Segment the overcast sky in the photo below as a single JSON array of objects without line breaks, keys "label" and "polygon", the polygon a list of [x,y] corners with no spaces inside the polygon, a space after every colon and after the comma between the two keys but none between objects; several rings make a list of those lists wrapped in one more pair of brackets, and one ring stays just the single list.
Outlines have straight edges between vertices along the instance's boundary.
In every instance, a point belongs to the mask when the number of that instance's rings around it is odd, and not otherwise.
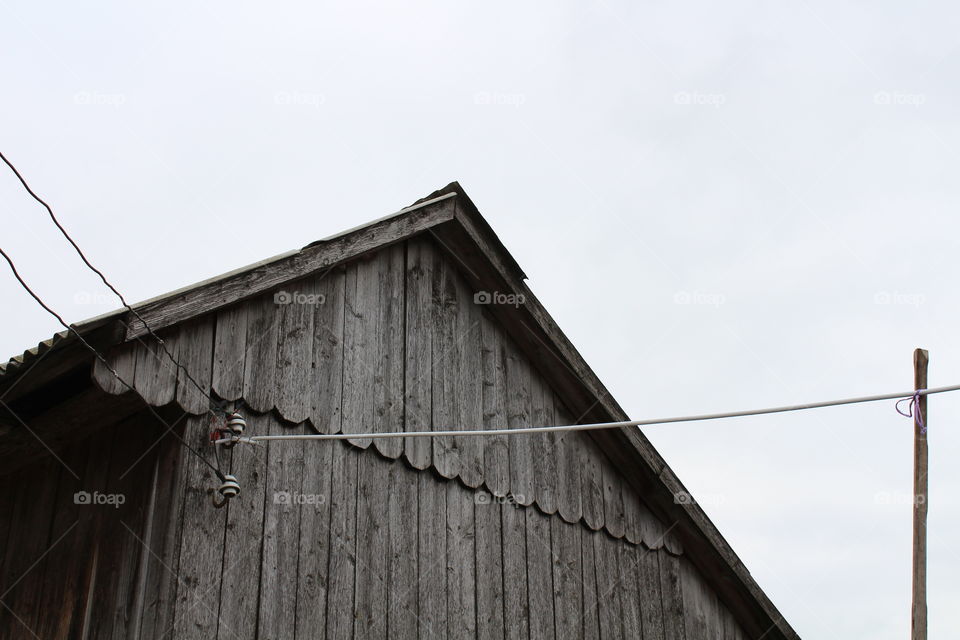
[{"label": "overcast sky", "polygon": [[[932,386],[960,383],[956,268],[960,236],[958,201],[960,14],[953,3],[693,2],[248,3],[233,1],[139,7],[126,3],[3,3],[0,146],[128,298],[141,300],[293,248],[397,210],[456,178],[530,277],[530,286],[630,415],[639,418],[737,409],[896,391],[912,387],[912,349],[930,349]],[[903,639],[909,632],[912,446],[911,422],[881,403],[797,414],[649,428],[646,432],[793,626],[805,638]],[[930,399],[930,636],[949,637],[960,625],[960,547],[960,394]],[[0,172],[1,241],[30,283],[69,320],[78,321],[116,307],[8,172]],[[6,274],[0,274],[0,354],[12,356],[59,329]]]}]

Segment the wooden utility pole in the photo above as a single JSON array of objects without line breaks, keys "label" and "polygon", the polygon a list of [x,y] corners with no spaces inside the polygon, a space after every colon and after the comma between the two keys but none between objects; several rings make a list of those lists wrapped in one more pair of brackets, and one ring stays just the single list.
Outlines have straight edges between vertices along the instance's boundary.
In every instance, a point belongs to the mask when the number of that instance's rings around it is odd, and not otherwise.
[{"label": "wooden utility pole", "polygon": [[[927,501],[928,485],[927,477],[928,465],[928,454],[926,428],[928,424],[927,403],[927,395],[921,395],[914,409],[914,480],[913,503],[913,554],[912,595],[912,640],[927,640],[926,556]],[[927,388],[928,352],[919,348],[914,351],[913,361],[914,367],[914,381],[916,390]]]}]

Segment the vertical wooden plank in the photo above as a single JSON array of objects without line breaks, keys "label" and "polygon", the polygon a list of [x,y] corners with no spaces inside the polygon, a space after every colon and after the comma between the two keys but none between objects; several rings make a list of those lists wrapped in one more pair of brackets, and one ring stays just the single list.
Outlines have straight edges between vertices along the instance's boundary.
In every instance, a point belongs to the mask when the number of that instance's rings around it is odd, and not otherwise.
[{"label": "vertical wooden plank", "polygon": [[[180,578],[177,588],[172,636],[181,639],[207,640],[216,636],[223,557],[224,528],[226,523],[226,512],[211,507],[211,495],[219,485],[219,479],[194,455],[185,453],[182,479],[185,484],[182,515],[183,523],[178,573]],[[186,421],[184,440],[196,449],[208,451],[208,421],[203,417],[188,417]]]},{"label": "vertical wooden plank", "polygon": [[618,567],[617,546],[618,542],[604,532],[600,532],[593,536],[596,567],[600,631],[600,637],[604,640],[619,639],[624,638],[622,623],[622,606],[621,601],[622,587]]},{"label": "vertical wooden plank", "polygon": [[[559,454],[555,433],[531,435],[532,443],[536,502],[545,514],[555,514],[558,508],[558,495],[557,458]],[[531,379],[531,426],[547,426],[555,424],[553,393],[548,384],[538,372],[534,372]]]},{"label": "vertical wooden plank", "polygon": [[[476,428],[483,423],[483,398],[481,325],[483,317],[483,307],[475,302],[473,291],[460,274],[456,273],[456,283],[458,296],[455,326],[458,337],[455,375],[457,380],[456,391],[458,410],[455,415],[457,428],[465,430]],[[475,437],[455,437],[460,460],[459,478],[469,487],[476,488],[483,483],[485,438]]]},{"label": "vertical wooden plank", "polygon": [[[501,534],[501,506],[499,501],[489,499],[482,493],[477,493],[475,512],[476,542],[475,546],[477,579],[477,640],[498,640],[504,637],[504,572],[502,548],[503,540]],[[490,448],[486,447],[485,452],[489,453]]]},{"label": "vertical wooden plank", "polygon": [[508,640],[527,640],[530,635],[530,625],[527,582],[526,534],[525,509],[509,503],[501,504],[503,571],[504,623],[504,637]]},{"label": "vertical wooden plank", "polygon": [[276,407],[282,417],[288,421],[298,424],[310,417],[312,412],[313,350],[315,340],[314,329],[315,308],[322,305],[324,294],[318,290],[315,279],[310,278],[294,283],[288,283],[282,293],[274,294],[277,302],[278,326],[277,353],[274,396]]},{"label": "vertical wooden plank", "polygon": [[[510,428],[522,428],[531,426],[531,369],[524,356],[514,348],[507,352],[508,424]],[[535,499],[534,469],[532,445],[532,435],[509,436],[510,476],[510,490],[516,502],[525,506],[533,503]]]},{"label": "vertical wooden plank", "polygon": [[200,390],[189,380],[183,370],[178,370],[176,399],[183,409],[194,414],[204,413],[211,407],[209,398],[211,383],[214,331],[214,317],[204,316],[198,319],[186,322],[180,328],[177,343],[179,360],[195,382],[199,384]]},{"label": "vertical wooden plank", "polygon": [[604,491],[602,454],[593,439],[586,433],[571,434],[576,438],[579,450],[581,470],[580,474],[581,486],[581,502],[584,522],[593,530],[598,530],[604,525]]},{"label": "vertical wooden plank", "polygon": [[[297,576],[301,503],[299,491],[303,473],[303,446],[287,446],[291,443],[277,443],[266,448],[266,486],[264,505],[258,625],[258,640],[281,640],[293,637],[296,619],[296,600],[292,597],[297,591]],[[284,426],[274,416],[269,416],[269,434],[276,435],[290,433],[291,429]]]},{"label": "vertical wooden plank", "polygon": [[684,557],[680,557],[680,580],[682,596],[684,625],[686,636],[691,639],[711,637],[707,617],[707,594],[703,588],[701,577],[693,565]]},{"label": "vertical wooden plank", "polygon": [[389,549],[388,494],[390,463],[375,453],[360,455],[359,461],[357,505],[356,598],[354,620],[354,638],[386,638],[387,628]]},{"label": "vertical wooden plank", "polygon": [[664,545],[664,533],[665,529],[660,521],[641,500],[634,506],[637,523],[640,528],[640,533],[643,543],[650,549],[661,549]]},{"label": "vertical wooden plank", "polygon": [[446,577],[447,538],[446,533],[446,486],[435,477],[427,473],[421,473],[417,475],[419,480],[418,523],[419,578],[417,583],[419,608],[419,627],[418,638],[447,638]]},{"label": "vertical wooden plank", "polygon": [[640,596],[638,588],[639,578],[638,559],[637,554],[642,550],[628,544],[623,540],[619,540],[616,544],[621,590],[621,601],[624,638],[642,638],[643,634]]},{"label": "vertical wooden plank", "polygon": [[550,518],[553,575],[554,605],[557,637],[562,639],[584,637],[584,575],[581,548],[581,533],[582,527],[578,524],[569,524],[558,518]]},{"label": "vertical wooden plank", "polygon": [[[346,433],[394,431],[402,426],[403,370],[403,335],[402,246],[384,249],[365,260],[358,260],[347,266],[345,295],[343,428]],[[395,458],[401,454],[403,442],[399,439],[378,439],[374,446],[385,456]],[[355,446],[366,448],[372,441],[368,439],[350,439]]]},{"label": "vertical wooden plank", "polygon": [[178,375],[178,368],[164,350],[164,345],[174,358],[179,358],[179,328],[173,327],[162,336],[165,344],[161,346],[153,337],[147,336],[137,339],[137,350],[134,380],[137,391],[151,405],[162,406],[172,402],[176,396],[176,386]]},{"label": "vertical wooden plank", "polygon": [[[433,337],[434,333],[432,287],[434,263],[434,247],[428,239],[418,238],[406,242],[405,338],[406,342],[405,369],[404,428],[408,431],[425,431],[432,429],[432,405]],[[404,443],[405,456],[412,466],[418,469],[425,469],[432,465],[433,438],[407,438]]]},{"label": "vertical wooden plank", "polygon": [[319,433],[335,433],[340,431],[343,383],[344,292],[345,282],[345,269],[338,267],[318,275],[316,288],[324,295],[324,303],[314,307],[314,327],[313,362],[311,423]]},{"label": "vertical wooden plank", "polygon": [[273,409],[275,402],[274,394],[276,369],[278,325],[278,306],[274,301],[274,293],[269,293],[247,302],[246,331],[243,398],[248,406],[256,412],[264,413]]},{"label": "vertical wooden plank", "polygon": [[603,532],[596,532],[580,529],[583,584],[583,637],[587,639],[596,640],[600,638],[600,625],[599,598],[595,552],[595,537],[607,535]]},{"label": "vertical wooden plank", "polygon": [[657,553],[659,568],[662,604],[664,624],[664,639],[669,640],[684,640],[688,637],[695,638],[696,636],[686,634],[684,615],[684,608],[681,579],[680,558],[662,551]]},{"label": "vertical wooden plank", "polygon": [[352,638],[356,565],[357,504],[358,462],[361,453],[352,447],[340,445],[332,448],[332,461],[331,470],[332,484],[330,512],[330,544],[326,619],[327,625],[326,638]]},{"label": "vertical wooden plank", "polygon": [[447,634],[449,638],[471,638],[476,636],[476,577],[475,552],[474,493],[466,491],[458,482],[447,482],[446,486],[447,528]]},{"label": "vertical wooden plank", "polygon": [[[581,489],[581,468],[579,447],[581,443],[577,433],[571,432],[557,432],[555,437],[557,456],[557,473],[558,510],[562,518],[569,523],[578,523],[582,516]],[[556,424],[565,425],[575,424],[574,420],[558,397],[554,393],[553,400]]]},{"label": "vertical wooden plank", "polygon": [[553,580],[551,548],[550,519],[532,508],[524,509],[526,520],[527,572],[530,625],[530,639],[555,639],[555,628],[553,604]]},{"label": "vertical wooden plank", "polygon": [[622,484],[622,496],[624,515],[624,536],[631,544],[640,544],[643,540],[643,530],[641,505],[639,496],[625,480]]},{"label": "vertical wooden plank", "polygon": [[634,548],[634,552],[638,557],[638,587],[642,614],[643,640],[664,640],[665,636],[664,626],[663,603],[661,592],[661,577],[659,563],[659,557],[665,553],[649,550],[641,546]]},{"label": "vertical wooden plank", "polygon": [[[274,490],[266,488],[269,481],[268,447],[242,446],[231,449],[230,468],[241,484],[241,494],[230,501],[225,508],[216,511],[208,501],[207,508],[209,512],[226,512],[226,528],[223,542],[225,554],[223,563],[220,614],[217,637],[223,640],[253,640],[257,635],[257,624],[261,585],[260,579],[264,544],[264,519],[268,501],[272,503]],[[249,432],[268,435],[276,420],[269,414],[245,414]],[[212,539],[201,544],[216,544]]]},{"label": "vertical wooden plank", "polygon": [[418,480],[419,472],[408,468],[402,461],[390,466],[388,513],[390,548],[388,622],[388,636],[396,638],[416,638],[418,630],[418,597],[417,586],[419,563],[419,554],[414,551],[418,545]]},{"label": "vertical wooden plank", "polygon": [[130,391],[122,382],[125,382],[133,387],[135,374],[137,350],[135,341],[110,348],[105,357],[109,366],[117,375],[110,371],[107,366],[98,359],[94,360],[93,377],[102,390],[112,394],[117,395]]},{"label": "vertical wooden plank", "polygon": [[183,521],[182,515],[185,487],[182,476],[185,459],[189,455],[179,441],[184,437],[186,424],[184,420],[180,420],[158,446],[158,454],[151,485],[153,511],[152,526],[143,541],[149,546],[150,552],[147,556],[144,603],[140,633],[140,640],[159,640],[171,634],[175,609],[176,594],[179,577],[178,571]]},{"label": "vertical wooden plank", "polygon": [[[507,412],[507,392],[505,347],[502,331],[490,314],[485,311],[482,313],[481,328],[482,370],[483,390],[482,395],[483,425],[484,429],[503,429],[508,427]],[[510,492],[510,475],[508,437],[504,436],[492,436],[485,439],[484,446],[484,468],[483,475],[485,485],[494,496],[503,497]]]},{"label": "vertical wooden plank", "polygon": [[250,304],[245,302],[225,308],[217,313],[215,323],[214,355],[212,377],[212,389],[219,396],[229,401],[235,401],[242,397],[244,392],[244,377],[247,343],[247,314]]},{"label": "vertical wooden plank", "polygon": [[326,616],[327,594],[330,587],[327,574],[330,554],[330,511],[332,482],[340,482],[340,478],[331,478],[333,448],[344,448],[343,442],[315,442],[303,450],[304,461],[300,494],[314,497],[301,507],[297,576],[295,637],[322,640],[326,637]]},{"label": "vertical wooden plank", "polygon": [[625,530],[625,520],[622,491],[622,479],[611,463],[607,460],[602,468],[604,508],[604,524],[610,534],[617,538],[623,537]]},{"label": "vertical wooden plank", "polygon": [[[457,321],[460,297],[457,285],[457,273],[440,252],[436,252],[433,271],[432,292],[435,331],[433,342],[432,365],[432,410],[434,430],[454,430],[459,428],[460,414],[460,358],[462,354],[462,337]],[[445,478],[453,478],[459,475],[461,468],[460,439],[449,436],[433,438],[433,463],[438,472]]]}]

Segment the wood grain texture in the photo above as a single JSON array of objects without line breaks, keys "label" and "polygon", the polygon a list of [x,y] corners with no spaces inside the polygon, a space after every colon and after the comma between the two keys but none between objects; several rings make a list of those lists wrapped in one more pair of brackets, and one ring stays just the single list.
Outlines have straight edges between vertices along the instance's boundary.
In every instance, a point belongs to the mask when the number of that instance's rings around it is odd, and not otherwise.
[{"label": "wood grain texture", "polygon": [[249,304],[240,303],[220,310],[216,315],[213,368],[212,375],[212,390],[222,398],[231,401],[239,400],[244,395],[244,375],[247,350],[247,315]]},{"label": "wood grain texture", "polygon": [[137,352],[136,343],[126,343],[110,348],[105,357],[107,363],[105,364],[98,359],[94,359],[93,377],[102,390],[117,395],[130,391],[123,383],[133,386],[135,373]]},{"label": "wood grain texture", "polygon": [[325,442],[303,449],[303,473],[300,485],[300,494],[316,497],[301,507],[297,572],[295,637],[322,640],[326,637],[326,613],[327,597],[330,586],[328,580],[328,567],[330,555],[330,511],[332,484],[342,480],[331,476],[333,449],[346,447],[342,442]]},{"label": "wood grain texture", "polygon": [[341,431],[343,380],[343,355],[345,270],[336,267],[317,276],[317,289],[324,297],[323,304],[314,306],[313,333],[314,341],[312,351],[313,358],[310,395],[311,399],[311,423],[319,433],[336,433]]},{"label": "wood grain texture", "polygon": [[390,564],[389,547],[388,493],[385,489],[389,486],[390,462],[379,455],[370,455],[371,451],[359,456],[357,504],[356,570],[355,605],[353,638],[386,638],[388,615],[388,576]]},{"label": "wood grain texture", "polygon": [[550,520],[532,508],[524,509],[526,522],[527,581],[530,623],[530,638],[547,640],[555,638],[553,573],[552,566]]},{"label": "wood grain texture", "polygon": [[178,368],[163,349],[164,345],[174,358],[179,360],[179,328],[174,327],[161,337],[165,343],[162,347],[154,338],[148,336],[137,340],[135,348],[137,352],[134,379],[134,385],[140,395],[153,406],[163,406],[173,401],[176,395],[176,387],[178,375]]},{"label": "wood grain texture", "polygon": [[446,569],[447,547],[446,520],[446,490],[445,483],[438,481],[432,474],[420,473],[418,479],[418,548],[419,578],[417,584],[419,608],[418,638],[447,638]]},{"label": "wood grain texture", "polygon": [[210,315],[184,323],[180,328],[177,341],[179,361],[198,385],[199,389],[187,377],[186,373],[181,369],[177,369],[177,384],[176,399],[180,407],[195,415],[205,413],[210,407],[209,395],[211,391],[211,381],[213,362],[213,347],[215,320]]},{"label": "wood grain texture", "polygon": [[475,506],[475,523],[476,533],[475,558],[477,577],[477,604],[477,639],[482,640],[498,640],[504,637],[504,556],[501,544],[501,507],[500,502],[488,499],[484,496]]},{"label": "wood grain texture", "polygon": [[616,538],[623,537],[625,530],[625,518],[623,500],[623,482],[621,476],[609,463],[604,463],[602,470],[603,486],[604,524],[609,532]]},{"label": "wood grain texture", "polygon": [[359,451],[353,447],[337,446],[332,448],[331,478],[333,478],[331,494],[329,533],[330,537],[326,621],[326,638],[353,638],[355,592],[357,515],[357,492]]},{"label": "wood grain texture", "polygon": [[[569,523],[576,523],[580,521],[583,513],[582,509],[580,448],[583,435],[573,432],[559,432],[554,435],[557,454],[556,464],[558,511],[563,519]],[[575,421],[563,405],[558,397],[554,395],[553,400],[554,404],[556,424],[563,425],[575,424]]]},{"label": "wood grain texture", "polygon": [[275,406],[275,382],[277,355],[278,319],[277,305],[271,293],[247,302],[246,333],[244,371],[244,386],[243,399],[250,408],[259,413],[270,411]]},{"label": "wood grain texture", "polygon": [[[506,364],[508,422],[509,428],[522,428],[531,425],[531,370],[525,358],[520,353],[508,352]],[[518,504],[525,505],[533,504],[535,500],[534,458],[532,435],[509,436],[510,478],[510,492]]]},{"label": "wood grain texture", "polygon": [[503,573],[504,623],[504,637],[508,640],[527,640],[530,635],[530,615],[528,603],[526,541],[526,526],[525,509],[512,504],[507,503],[501,505]]},{"label": "wood grain texture", "polygon": [[684,640],[688,637],[693,640],[694,636],[687,636],[685,628],[683,593],[681,579],[680,558],[661,553],[658,557],[661,596],[664,626],[664,636],[666,640]]},{"label": "wood grain texture", "polygon": [[[559,453],[557,446],[557,433],[531,435],[533,467],[535,486],[536,502],[543,512],[549,514],[557,513],[558,505],[559,481],[557,471],[557,460]],[[554,409],[553,392],[539,373],[534,371],[531,377],[531,426],[549,426],[557,423]]]},{"label": "wood grain texture", "polygon": [[[432,327],[432,416],[433,430],[455,430],[460,428],[461,390],[460,380],[464,373],[460,369],[460,362],[463,349],[463,335],[457,321],[460,295],[456,270],[439,253],[435,253],[431,284],[431,294],[433,314]],[[433,463],[436,470],[445,478],[456,478],[461,472],[461,439],[450,436],[433,438]]]},{"label": "wood grain texture", "polygon": [[[481,356],[483,429],[503,429],[508,427],[507,411],[506,350],[503,333],[485,310],[481,320]],[[484,441],[484,483],[494,496],[503,497],[510,493],[509,445],[507,436],[491,436]]]},{"label": "wood grain texture", "polygon": [[703,584],[697,569],[685,558],[681,558],[680,565],[680,580],[683,606],[684,626],[686,637],[690,640],[716,637],[715,630],[710,628],[708,621],[708,596],[703,588]]},{"label": "wood grain texture", "polygon": [[592,531],[588,529],[582,529],[580,533],[580,543],[583,583],[583,638],[595,640],[600,638],[600,598],[595,551],[595,537],[606,534]]},{"label": "wood grain texture", "polygon": [[282,294],[275,294],[286,303],[277,305],[278,324],[277,353],[274,396],[276,409],[286,420],[298,424],[303,422],[312,415],[313,359],[313,351],[315,340],[315,308],[322,305],[323,295],[314,279],[310,278],[285,285]]},{"label": "wood grain texture", "polygon": [[624,544],[622,540],[616,543],[617,565],[619,572],[623,630],[624,638],[643,638],[641,599],[639,588],[639,573],[637,548]]},{"label": "wood grain texture", "polygon": [[576,434],[580,457],[581,504],[584,522],[593,530],[597,530],[604,526],[604,487],[602,454],[590,436],[585,433]]},{"label": "wood grain texture", "polygon": [[[427,431],[432,429],[433,320],[432,284],[435,252],[432,242],[423,238],[410,240],[406,245],[405,302],[405,362],[404,427],[405,431]],[[433,461],[433,438],[409,438],[404,441],[405,457],[415,469],[425,469],[431,466]]]},{"label": "wood grain texture", "polygon": [[447,601],[447,637],[452,638],[476,637],[476,584],[474,494],[456,482],[448,482],[446,500],[447,542],[446,567],[447,583],[446,587]]},{"label": "wood grain texture", "polygon": [[584,576],[581,546],[581,537],[582,527],[578,524],[569,524],[558,518],[550,518],[553,579],[553,596],[557,637],[562,639],[584,637]]},{"label": "wood grain texture", "polygon": [[418,596],[417,585],[420,560],[419,555],[413,551],[418,548],[418,479],[421,474],[410,468],[401,460],[390,465],[388,502],[389,552],[389,598],[387,614],[388,636],[396,638],[416,638],[418,631]]},{"label": "wood grain texture", "polygon": [[664,552],[651,551],[641,547],[637,547],[631,552],[637,557],[638,573],[638,587],[642,613],[643,640],[662,640],[666,637],[664,628],[663,599],[661,595],[661,583],[659,563],[660,556],[668,555]]},{"label": "wood grain texture", "polygon": [[623,614],[621,599],[623,591],[618,566],[617,542],[601,532],[593,536],[597,590],[600,630],[600,636],[605,640],[612,638],[620,639],[624,637],[622,624]]}]

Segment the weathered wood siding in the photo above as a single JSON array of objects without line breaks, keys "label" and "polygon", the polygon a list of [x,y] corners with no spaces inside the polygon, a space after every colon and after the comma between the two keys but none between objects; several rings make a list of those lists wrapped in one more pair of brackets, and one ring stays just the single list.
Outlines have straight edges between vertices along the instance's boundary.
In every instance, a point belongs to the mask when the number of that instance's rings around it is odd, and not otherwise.
[{"label": "weathered wood siding", "polygon": [[[737,639],[746,637],[690,562],[677,542],[586,433],[529,436],[292,443],[236,447],[225,459],[244,491],[224,509],[212,509],[209,494],[218,480],[171,436],[148,450],[158,431],[142,415],[75,446],[64,454],[84,471],[78,480],[52,459],[0,479],[2,566],[0,637],[30,637],[23,630],[42,628],[40,637],[221,638],[592,638]],[[196,380],[220,397],[245,404],[250,433],[345,432],[527,426],[578,421],[460,277],[456,263],[427,238],[410,240],[164,332],[166,345],[188,363]],[[191,445],[203,449],[208,430],[203,396],[147,342],[124,345],[111,352],[112,363],[151,403],[188,412],[174,430]],[[84,510],[70,504],[76,489],[125,492],[121,509]],[[124,393],[106,369],[96,365],[93,378],[105,392]],[[123,473],[143,451],[149,451],[129,475]]]}]

